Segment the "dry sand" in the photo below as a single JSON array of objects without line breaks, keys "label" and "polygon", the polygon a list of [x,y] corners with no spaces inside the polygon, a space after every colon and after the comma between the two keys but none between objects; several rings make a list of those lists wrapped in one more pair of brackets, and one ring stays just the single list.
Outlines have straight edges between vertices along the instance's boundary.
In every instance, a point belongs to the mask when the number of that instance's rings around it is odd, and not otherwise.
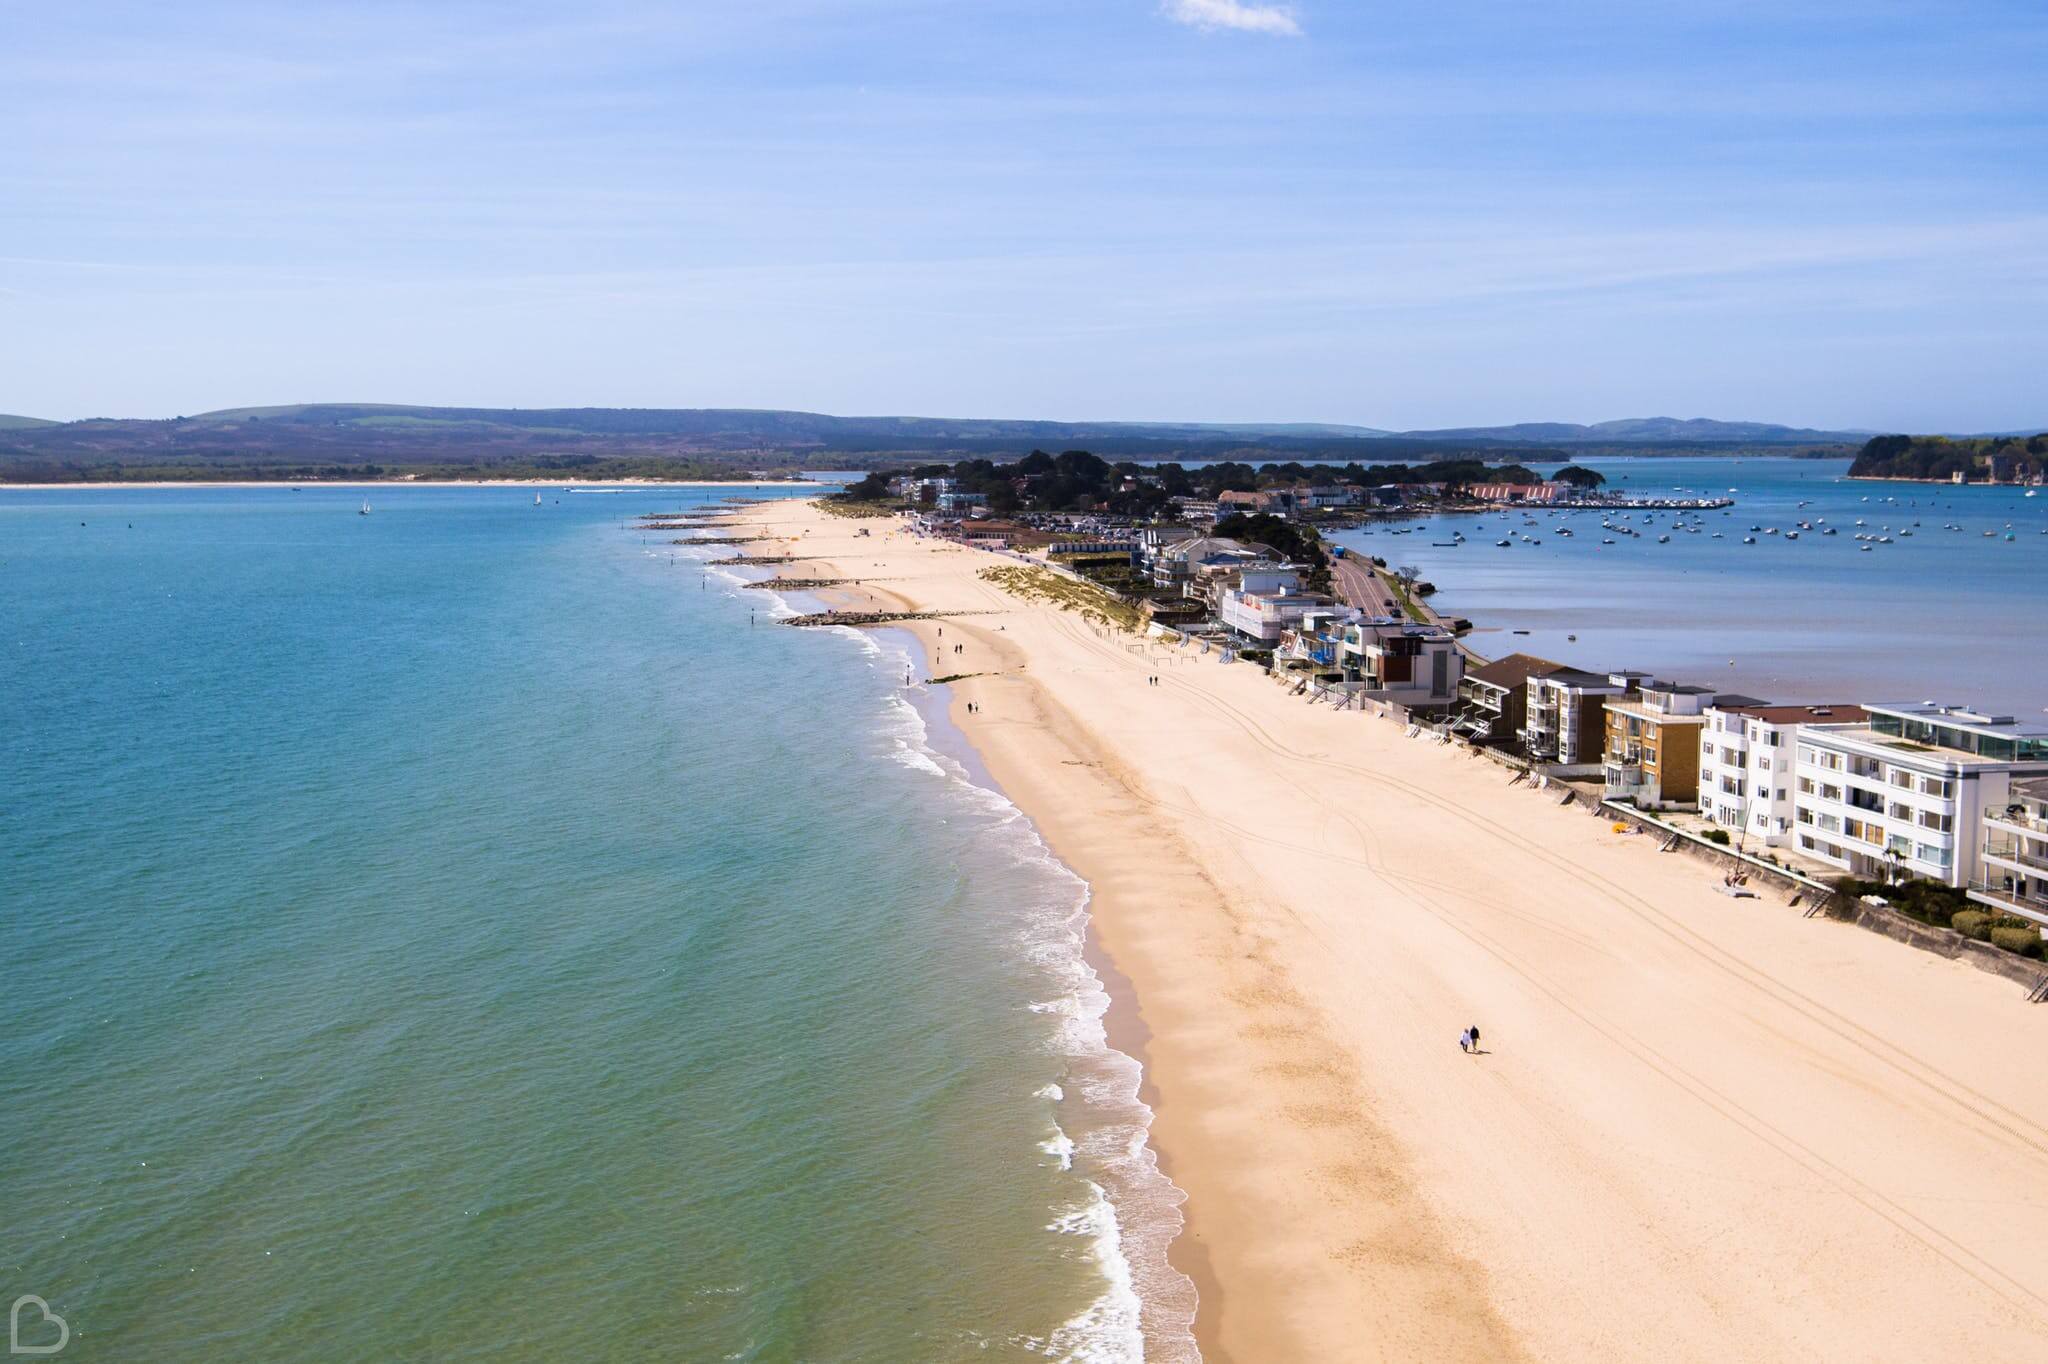
[{"label": "dry sand", "polygon": [[[805,576],[874,576],[883,605],[1004,611],[949,621],[934,673],[991,672],[955,686],[955,715],[994,775],[1093,889],[1096,941],[1135,995],[1163,1165],[1190,1196],[1175,1259],[1203,1293],[1197,1333],[1210,1364],[1305,1360],[2048,1360],[2048,1008],[2027,1005],[2011,983],[1766,899],[1729,900],[1711,869],[1521,787],[1487,761],[1414,739],[1386,720],[1303,705],[1256,669],[1144,646],[1051,607],[1020,602],[975,575],[1007,558],[911,537],[892,521],[851,522],[783,503],[738,514],[793,538]],[[1460,1054],[1458,1031],[1480,1025],[1484,1055]]]}]

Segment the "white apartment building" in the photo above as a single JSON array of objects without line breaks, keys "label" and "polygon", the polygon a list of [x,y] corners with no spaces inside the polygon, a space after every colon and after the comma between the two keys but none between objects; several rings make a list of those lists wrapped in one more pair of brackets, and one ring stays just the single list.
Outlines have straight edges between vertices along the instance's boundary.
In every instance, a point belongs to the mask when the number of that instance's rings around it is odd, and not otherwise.
[{"label": "white apartment building", "polygon": [[1969,885],[1969,898],[2003,914],[2019,916],[2048,927],[2048,777],[2014,778],[2004,807],[1988,806],[1983,816],[1980,875]]},{"label": "white apartment building", "polygon": [[1745,842],[1777,847],[1793,841],[1796,737],[1804,724],[1866,724],[1868,717],[1863,708],[1851,705],[1805,706],[1750,704],[1718,704],[1707,708],[1700,738],[1698,801],[1700,814]]},{"label": "white apartment building", "polygon": [[1959,707],[1906,703],[1865,705],[1865,724],[1803,725],[1797,737],[1793,799],[1797,849],[1804,854],[1863,878],[1916,877],[1961,887],[1981,881],[1982,820],[1987,810],[2002,810],[2010,803],[2013,778],[2048,774],[2048,729],[2018,724],[2012,717],[1990,716]]}]

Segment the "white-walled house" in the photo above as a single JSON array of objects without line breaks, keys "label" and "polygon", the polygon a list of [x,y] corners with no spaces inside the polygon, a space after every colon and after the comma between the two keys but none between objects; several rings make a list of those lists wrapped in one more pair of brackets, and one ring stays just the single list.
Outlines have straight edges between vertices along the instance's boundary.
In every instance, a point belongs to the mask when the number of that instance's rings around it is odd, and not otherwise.
[{"label": "white-walled house", "polygon": [[1866,723],[1802,726],[1798,736],[1793,797],[1798,851],[1859,877],[1879,880],[1902,874],[1961,887],[1980,882],[1984,813],[2009,806],[2013,779],[2048,774],[2048,729],[1952,706],[1866,703]]}]

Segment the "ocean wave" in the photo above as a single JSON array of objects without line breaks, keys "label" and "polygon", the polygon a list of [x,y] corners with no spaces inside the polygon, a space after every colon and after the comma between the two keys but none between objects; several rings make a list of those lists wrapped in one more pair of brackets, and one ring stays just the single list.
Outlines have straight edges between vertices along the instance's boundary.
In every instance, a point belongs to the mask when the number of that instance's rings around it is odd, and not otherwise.
[{"label": "ocean wave", "polygon": [[1046,1154],[1055,1157],[1061,1170],[1071,1170],[1077,1146],[1073,1139],[1062,1129],[1055,1125],[1054,1136],[1039,1144],[1039,1149]]},{"label": "ocean wave", "polygon": [[940,777],[947,777],[945,769],[924,752],[906,745],[898,748],[890,756],[895,761],[906,767]]},{"label": "ocean wave", "polygon": [[[1086,953],[1089,885],[1054,855],[1025,814],[1000,791],[979,783],[959,761],[932,747],[926,719],[900,691],[892,690],[882,708],[882,731],[895,745],[893,760],[950,779],[956,793],[991,825],[981,844],[1046,877],[1049,891],[1014,940],[1022,957],[1052,979],[1055,992],[1024,1007],[1053,1021],[1046,1049],[1062,1057],[1068,1085],[1045,1085],[1036,1093],[1063,1103],[1071,1093],[1080,1105],[1039,1149],[1060,1159],[1060,1169],[1084,1172],[1089,1195],[1081,1209],[1058,1216],[1048,1230],[1085,1238],[1104,1283],[1097,1299],[1034,1346],[1053,1358],[1096,1364],[1150,1360],[1158,1364],[1200,1364],[1192,1329],[1197,1298],[1193,1282],[1171,1265],[1166,1252],[1184,1225],[1185,1194],[1161,1172],[1149,1139],[1153,1112],[1141,1099],[1142,1065],[1109,1045],[1104,1021],[1111,999]],[[894,679],[919,671],[909,649],[849,630],[868,647],[875,667]]]},{"label": "ocean wave", "polygon": [[1090,1201],[1080,1209],[1055,1219],[1046,1229],[1057,1234],[1088,1238],[1092,1258],[1108,1284],[1103,1294],[1087,1307],[1055,1329],[1047,1341],[1049,1355],[1078,1364],[1124,1364],[1147,1359],[1143,1320],[1143,1301],[1122,1245],[1122,1225],[1125,1220],[1102,1185],[1089,1182]]}]

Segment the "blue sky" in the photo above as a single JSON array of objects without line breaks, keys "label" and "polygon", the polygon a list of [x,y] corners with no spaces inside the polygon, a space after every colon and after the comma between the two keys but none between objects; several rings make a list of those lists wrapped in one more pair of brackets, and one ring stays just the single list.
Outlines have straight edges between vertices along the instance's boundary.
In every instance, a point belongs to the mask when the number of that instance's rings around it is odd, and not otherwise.
[{"label": "blue sky", "polygon": [[324,400],[520,405],[771,406],[847,413],[1352,422],[1384,427],[1694,415],[1889,429],[1997,430],[2048,419],[2048,5],[2029,3],[1399,0],[846,0],[253,3],[0,3],[0,410],[56,417],[170,415],[229,405]]}]

